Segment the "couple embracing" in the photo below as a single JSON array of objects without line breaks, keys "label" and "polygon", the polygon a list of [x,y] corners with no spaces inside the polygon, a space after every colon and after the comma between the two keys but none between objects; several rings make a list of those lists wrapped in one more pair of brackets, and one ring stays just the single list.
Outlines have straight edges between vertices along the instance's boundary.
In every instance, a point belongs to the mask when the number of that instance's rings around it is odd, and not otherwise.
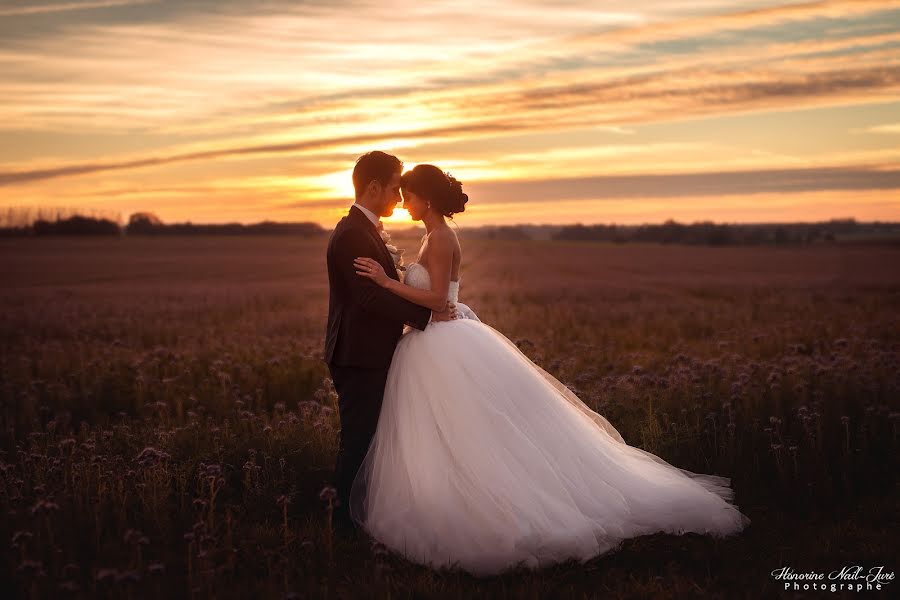
[{"label": "couple embracing", "polygon": [[[681,470],[649,452],[628,445],[613,426],[458,300],[462,250],[446,219],[463,211],[468,199],[460,182],[434,165],[422,164],[405,173],[399,158],[376,150],[358,158],[353,173],[356,201],[334,229],[326,251],[330,293],[325,355],[338,397],[341,431],[335,475],[337,493],[335,518],[340,525],[360,527],[377,540],[412,561],[434,567],[458,567],[478,576],[492,575],[514,566],[537,568],[571,559],[584,561],[617,548],[624,539],[659,532],[679,534],[691,532],[723,537],[743,530],[750,520],[735,507],[729,478]],[[416,261],[408,266],[402,281],[382,234],[380,218],[390,216],[402,197],[404,209],[427,229]]]}]

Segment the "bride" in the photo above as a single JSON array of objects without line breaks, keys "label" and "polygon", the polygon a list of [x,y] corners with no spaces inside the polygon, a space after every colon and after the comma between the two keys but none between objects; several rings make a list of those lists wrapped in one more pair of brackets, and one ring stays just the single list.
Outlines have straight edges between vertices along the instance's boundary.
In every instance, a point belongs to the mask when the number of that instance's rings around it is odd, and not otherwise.
[{"label": "bride", "polygon": [[468,198],[459,181],[432,165],[418,165],[400,180],[406,210],[427,229],[416,263],[408,266],[403,284],[387,276],[376,260],[356,258],[356,272],[411,302],[440,311],[448,299],[456,303],[459,319],[433,323],[423,330],[408,328],[398,343],[390,367],[377,429],[350,493],[350,515],[377,540],[415,562],[438,568],[457,566],[476,575],[492,575],[514,566],[541,567],[573,558],[584,561],[617,548],[623,539],[659,532],[708,534],[721,537],[739,532],[751,521],[734,506],[729,478],[685,471],[646,451],[627,445],[616,429],[546,371],[537,366],[503,335],[478,319],[472,309],[458,302],[461,245],[444,219],[464,210]]}]

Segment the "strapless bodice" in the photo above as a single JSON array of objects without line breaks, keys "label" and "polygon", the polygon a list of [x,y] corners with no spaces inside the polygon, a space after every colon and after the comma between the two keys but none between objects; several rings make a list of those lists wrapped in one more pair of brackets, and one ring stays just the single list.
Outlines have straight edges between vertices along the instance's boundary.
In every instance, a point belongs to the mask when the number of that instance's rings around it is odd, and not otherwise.
[{"label": "strapless bodice", "polygon": [[[422,289],[431,290],[431,285],[430,276],[426,268],[418,263],[413,263],[407,266],[404,277],[405,284],[418,289]],[[459,281],[450,281],[448,292],[448,300],[455,303],[458,303],[459,285]]]}]

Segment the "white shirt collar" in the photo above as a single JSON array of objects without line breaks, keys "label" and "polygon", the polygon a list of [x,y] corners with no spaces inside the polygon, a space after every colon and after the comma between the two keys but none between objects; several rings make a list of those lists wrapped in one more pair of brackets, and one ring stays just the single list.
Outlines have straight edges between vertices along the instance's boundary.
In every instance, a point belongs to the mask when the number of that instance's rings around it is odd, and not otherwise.
[{"label": "white shirt collar", "polygon": [[379,217],[370,210],[363,206],[355,202],[352,206],[356,207],[362,211],[373,224],[377,227],[380,221]]}]

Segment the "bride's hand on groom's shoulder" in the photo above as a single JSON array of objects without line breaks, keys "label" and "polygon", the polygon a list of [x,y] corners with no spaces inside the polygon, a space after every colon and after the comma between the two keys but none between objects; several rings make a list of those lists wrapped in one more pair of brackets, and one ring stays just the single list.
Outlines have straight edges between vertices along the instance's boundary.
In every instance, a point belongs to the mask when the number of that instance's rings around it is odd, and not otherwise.
[{"label": "bride's hand on groom's shoulder", "polygon": [[435,311],[432,311],[432,322],[447,321],[456,319],[458,316],[456,307],[454,303],[448,300],[443,310],[439,312]]},{"label": "bride's hand on groom's shoulder", "polygon": [[357,257],[354,261],[354,266],[358,275],[365,277],[371,280],[381,287],[386,287],[391,280],[386,274],[383,267],[376,261],[367,257]]}]

